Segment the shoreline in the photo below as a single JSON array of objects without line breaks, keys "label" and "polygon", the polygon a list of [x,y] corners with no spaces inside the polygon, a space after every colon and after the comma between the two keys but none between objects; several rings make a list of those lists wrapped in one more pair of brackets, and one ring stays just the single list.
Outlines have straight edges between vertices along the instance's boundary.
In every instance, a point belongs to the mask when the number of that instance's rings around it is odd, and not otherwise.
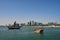
[{"label": "shoreline", "polygon": [[60,26],[22,26],[24,27],[28,27],[37,28],[41,27],[42,28],[60,28]]}]

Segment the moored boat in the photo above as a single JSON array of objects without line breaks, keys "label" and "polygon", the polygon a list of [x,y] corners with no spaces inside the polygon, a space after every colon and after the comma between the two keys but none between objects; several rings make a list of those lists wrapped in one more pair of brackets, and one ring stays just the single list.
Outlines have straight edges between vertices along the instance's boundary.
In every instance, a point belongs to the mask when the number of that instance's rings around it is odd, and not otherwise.
[{"label": "moored boat", "polygon": [[8,28],[9,29],[19,29],[23,26],[18,26],[20,25],[16,23],[16,20],[13,25],[9,25]]}]

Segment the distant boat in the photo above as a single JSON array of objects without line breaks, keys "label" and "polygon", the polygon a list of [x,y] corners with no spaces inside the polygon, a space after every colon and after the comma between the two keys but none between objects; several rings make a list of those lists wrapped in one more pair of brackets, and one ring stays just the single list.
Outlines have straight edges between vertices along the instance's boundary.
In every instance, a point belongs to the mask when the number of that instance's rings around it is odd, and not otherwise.
[{"label": "distant boat", "polygon": [[8,26],[9,29],[20,29],[21,27],[22,26],[16,27],[12,26]]},{"label": "distant boat", "polygon": [[16,20],[12,26],[10,25],[7,27],[10,29],[19,29],[23,26],[18,26],[20,25],[16,23]]}]

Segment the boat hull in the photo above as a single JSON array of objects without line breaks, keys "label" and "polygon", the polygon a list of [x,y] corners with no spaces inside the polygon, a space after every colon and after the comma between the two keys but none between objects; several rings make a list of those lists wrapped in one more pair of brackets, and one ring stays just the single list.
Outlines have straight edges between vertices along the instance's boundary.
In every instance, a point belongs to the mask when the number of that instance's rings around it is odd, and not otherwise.
[{"label": "boat hull", "polygon": [[22,26],[18,27],[8,27],[8,29],[20,29]]},{"label": "boat hull", "polygon": [[11,29],[21,29],[19,28],[8,28]]}]

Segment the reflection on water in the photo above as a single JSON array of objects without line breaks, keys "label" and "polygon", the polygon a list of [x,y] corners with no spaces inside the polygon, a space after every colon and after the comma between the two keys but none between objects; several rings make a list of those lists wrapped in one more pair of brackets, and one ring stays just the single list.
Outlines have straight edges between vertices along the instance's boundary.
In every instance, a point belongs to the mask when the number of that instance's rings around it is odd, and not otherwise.
[{"label": "reflection on water", "polygon": [[44,28],[44,32],[41,34],[36,34],[34,31],[35,28],[23,28],[16,30],[17,29],[13,30],[10,30],[6,27],[0,27],[0,40],[60,40],[60,28]]}]

